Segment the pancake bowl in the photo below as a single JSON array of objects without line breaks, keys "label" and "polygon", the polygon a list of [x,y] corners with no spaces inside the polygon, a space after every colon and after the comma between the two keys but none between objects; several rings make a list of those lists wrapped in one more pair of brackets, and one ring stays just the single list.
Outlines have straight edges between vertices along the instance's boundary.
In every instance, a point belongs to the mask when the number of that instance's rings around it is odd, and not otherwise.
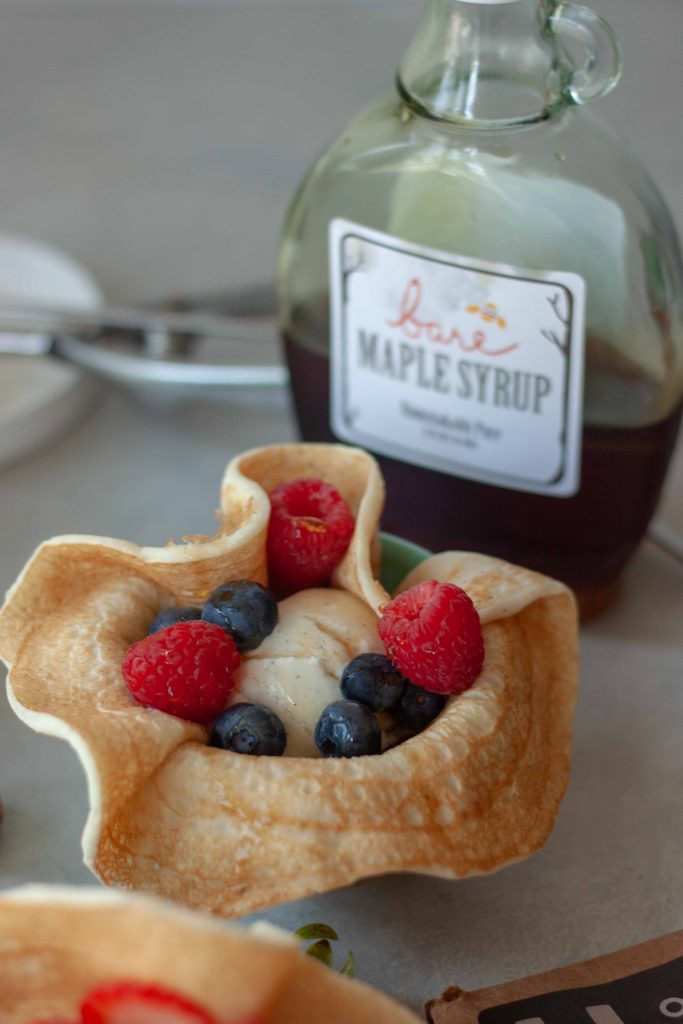
[{"label": "pancake bowl", "polygon": [[341,976],[303,953],[298,943],[286,933],[262,924],[248,929],[230,926],[211,917],[182,910],[155,899],[97,890],[28,886],[0,895],[0,1020],[5,1024],[33,1024],[39,1020],[76,1021],[81,999],[95,986],[124,981],[162,986],[195,1003],[212,1016],[216,1024],[370,1024],[418,1024],[418,1018],[401,1005],[368,986]]},{"label": "pancake bowl", "polygon": [[[157,893],[187,905],[233,917],[387,872],[411,871],[457,878],[493,871],[535,852],[548,837],[567,783],[577,674],[577,620],[573,595],[560,583],[486,556],[451,552],[420,560],[420,549],[402,547],[410,572],[401,587],[429,578],[453,582],[468,590],[482,618],[486,657],[483,671],[472,689],[452,699],[427,730],[378,756],[352,758],[250,757],[208,747],[207,728],[136,704],[123,682],[120,667],[128,646],[143,635],[160,608],[203,600],[213,587],[235,577],[267,581],[265,545],[271,491],[278,483],[302,476],[323,477],[340,491],[356,516],[350,548],[298,628],[295,616],[266,639],[276,672],[278,655],[316,659],[316,637],[335,669],[366,648],[388,594],[379,580],[379,525],[384,487],[375,461],[364,452],[336,445],[283,445],[254,450],[232,460],[223,479],[219,532],[212,538],[193,538],[165,548],[140,548],[128,542],[80,536],[56,538],[40,546],[9,593],[0,617],[0,654],[9,665],[8,694],[16,714],[35,730],[66,739],[78,754],[87,777],[90,808],[82,839],[85,863],[104,883]],[[341,619],[335,605],[354,606],[354,621]],[[396,547],[384,544],[397,579]],[[256,670],[263,651],[255,651],[244,671]]]}]

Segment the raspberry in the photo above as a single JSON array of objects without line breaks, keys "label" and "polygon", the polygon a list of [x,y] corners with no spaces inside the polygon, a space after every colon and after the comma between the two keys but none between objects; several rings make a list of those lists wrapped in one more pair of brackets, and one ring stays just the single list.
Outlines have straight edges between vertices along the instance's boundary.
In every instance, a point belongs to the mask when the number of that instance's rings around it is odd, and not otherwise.
[{"label": "raspberry", "polygon": [[334,488],[320,479],[299,479],[276,487],[270,495],[271,507],[267,547],[269,576],[273,587],[280,593],[289,593],[325,583],[345,553],[351,540],[355,525],[354,518],[346,502]]},{"label": "raspberry", "polygon": [[388,655],[402,673],[414,684],[434,693],[458,694],[470,688],[481,671],[484,659],[483,636],[479,616],[469,596],[457,586],[432,580],[414,586],[399,595],[386,606],[378,625],[378,631]]},{"label": "raspberry", "polygon": [[132,695],[139,703],[190,721],[205,722],[219,714],[225,707],[234,686],[233,675],[241,662],[234,639],[217,625],[199,620],[178,623],[148,636],[129,647],[122,666],[124,679]]},{"label": "raspberry", "polygon": [[193,1002],[171,990],[152,984],[129,981],[120,981],[101,985],[90,991],[83,1001],[81,1007],[81,1024],[158,1024],[216,1024],[214,1017]]}]

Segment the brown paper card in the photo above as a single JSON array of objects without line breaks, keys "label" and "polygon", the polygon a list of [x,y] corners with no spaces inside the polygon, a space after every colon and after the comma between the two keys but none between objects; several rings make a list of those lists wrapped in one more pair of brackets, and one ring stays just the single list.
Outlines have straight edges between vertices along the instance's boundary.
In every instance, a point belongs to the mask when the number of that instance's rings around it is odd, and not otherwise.
[{"label": "brown paper card", "polygon": [[449,988],[438,998],[426,1003],[426,1016],[430,1024],[667,1024],[672,1021],[683,1021],[683,930],[618,952],[513,982],[468,993],[456,987]]}]

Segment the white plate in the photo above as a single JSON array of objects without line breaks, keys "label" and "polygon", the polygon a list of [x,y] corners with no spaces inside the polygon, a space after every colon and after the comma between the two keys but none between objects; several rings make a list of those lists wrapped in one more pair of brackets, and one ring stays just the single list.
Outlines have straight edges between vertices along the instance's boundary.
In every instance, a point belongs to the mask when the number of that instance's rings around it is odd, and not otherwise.
[{"label": "white plate", "polygon": [[[0,465],[19,459],[39,447],[84,413],[96,385],[79,368],[48,357],[0,355]],[[43,243],[17,235],[0,234],[0,305],[4,301],[41,306],[95,309],[102,305],[103,297],[99,287],[89,273],[64,252]]]}]

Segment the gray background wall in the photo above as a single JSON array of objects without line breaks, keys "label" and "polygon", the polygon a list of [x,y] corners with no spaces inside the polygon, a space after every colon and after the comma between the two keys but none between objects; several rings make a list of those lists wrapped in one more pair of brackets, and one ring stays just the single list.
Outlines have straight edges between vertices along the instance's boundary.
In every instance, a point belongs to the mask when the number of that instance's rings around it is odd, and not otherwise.
[{"label": "gray background wall", "polygon": [[[270,279],[281,218],[295,185],[314,156],[354,112],[392,81],[395,64],[416,26],[422,5],[418,0],[221,0],[183,0],[87,0],[16,0],[0,6],[0,229],[22,231],[60,244],[91,267],[112,301],[142,301],[174,291],[200,292]],[[624,75],[617,91],[594,107],[649,165],[683,227],[683,192],[681,135],[683,0],[593,0],[593,8],[612,22],[624,49]]]}]

